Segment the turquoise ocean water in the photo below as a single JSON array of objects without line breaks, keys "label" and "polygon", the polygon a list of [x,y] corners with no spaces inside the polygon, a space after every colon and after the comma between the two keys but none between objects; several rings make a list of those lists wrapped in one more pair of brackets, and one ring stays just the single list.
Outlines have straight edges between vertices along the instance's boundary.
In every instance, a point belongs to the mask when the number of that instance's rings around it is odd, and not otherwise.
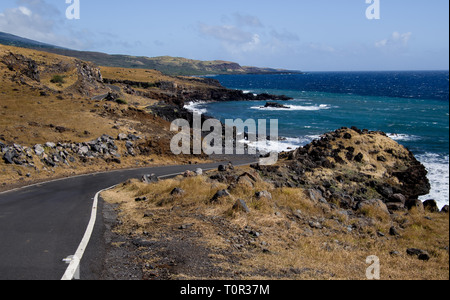
[{"label": "turquoise ocean water", "polygon": [[211,116],[223,121],[227,119],[279,119],[279,135],[287,139],[270,146],[273,150],[289,150],[307,144],[324,133],[343,127],[355,126],[361,129],[378,130],[385,132],[393,139],[409,148],[428,169],[432,188],[430,195],[423,196],[421,200],[434,199],[442,206],[449,203],[449,71],[444,71],[428,72],[352,72],[342,73],[338,72],[283,75],[236,75],[214,76],[223,85],[229,88],[243,90],[249,93],[258,93],[285,94],[295,100],[281,102],[291,109],[262,108],[266,101],[242,102],[191,103],[186,107]]}]

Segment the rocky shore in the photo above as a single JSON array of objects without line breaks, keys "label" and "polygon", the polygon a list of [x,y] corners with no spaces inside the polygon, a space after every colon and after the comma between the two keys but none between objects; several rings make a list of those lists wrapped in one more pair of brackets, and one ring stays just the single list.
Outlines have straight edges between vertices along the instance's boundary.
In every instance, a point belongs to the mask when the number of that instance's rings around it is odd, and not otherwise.
[{"label": "rocky shore", "polygon": [[424,168],[409,151],[382,133],[354,128],[341,128],[304,147],[281,155],[278,164],[271,166],[253,165],[249,167],[235,167],[227,162],[210,172],[186,172],[177,178],[166,180],[131,180],[101,195],[109,205],[115,208],[117,219],[112,225],[116,234],[113,241],[121,244],[109,253],[115,260],[120,253],[131,253],[134,262],[120,260],[123,266],[130,265],[138,267],[121,269],[120,276],[105,270],[105,277],[118,279],[127,276],[148,280],[210,279],[352,279],[357,280],[366,279],[366,259],[375,255],[383,262],[383,279],[413,279],[448,278],[448,206],[439,212],[433,199],[423,203],[416,198],[430,189]]},{"label": "rocky shore", "polygon": [[308,187],[313,198],[343,207],[356,209],[368,201],[379,200],[384,203],[389,211],[395,211],[413,207],[422,207],[421,202],[418,198],[429,193],[430,187],[426,169],[414,156],[410,151],[388,137],[385,133],[346,127],[324,134],[321,138],[292,152],[282,153],[281,157],[285,159],[283,166],[261,166],[257,165],[252,166],[279,187]]},{"label": "rocky shore", "polygon": [[[151,98],[159,99],[167,103],[175,104],[179,107],[183,107],[185,103],[201,101],[255,101],[278,100],[287,101],[293,99],[284,95],[276,95],[264,93],[259,94],[247,93],[241,90],[228,89],[222,86],[217,80],[209,78],[181,78],[185,82],[192,83],[192,82],[201,84],[201,86],[194,87],[167,81],[159,81],[152,83],[126,80],[108,79],[106,78],[102,81],[107,84],[122,84],[124,92],[130,95],[141,96]],[[138,90],[132,87],[141,87],[147,91]],[[157,90],[150,89],[155,87]]]}]

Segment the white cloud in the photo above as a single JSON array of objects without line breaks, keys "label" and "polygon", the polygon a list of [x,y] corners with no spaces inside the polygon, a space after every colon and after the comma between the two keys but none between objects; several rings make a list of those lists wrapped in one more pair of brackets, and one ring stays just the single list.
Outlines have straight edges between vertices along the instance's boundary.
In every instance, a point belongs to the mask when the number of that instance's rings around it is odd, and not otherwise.
[{"label": "white cloud", "polygon": [[261,43],[261,38],[259,34],[245,31],[233,25],[228,25],[214,26],[203,24],[199,24],[199,30],[204,36],[211,37],[221,42],[222,46],[229,52],[233,54],[237,54],[245,52],[250,52],[256,50]]},{"label": "white cloud", "polygon": [[233,15],[221,17],[223,25],[210,25],[202,23],[198,24],[198,30],[201,35],[208,38],[212,38],[220,42],[222,49],[238,58],[242,59],[242,54],[253,59],[257,56],[261,56],[274,55],[281,52],[290,47],[292,42],[296,42],[300,40],[297,34],[292,33],[286,29],[280,30],[273,28],[266,28],[258,17],[250,15],[243,15],[239,13],[234,13]]},{"label": "white cloud", "polygon": [[32,15],[32,14],[31,10],[26,7],[22,6],[21,5],[18,9],[21,13],[29,17],[33,16]]},{"label": "white cloud", "polygon": [[402,33],[397,32],[393,32],[391,36],[387,39],[380,40],[375,43],[375,47],[383,49],[397,50],[402,48],[406,48],[412,36],[412,32]]},{"label": "white cloud", "polygon": [[0,14],[0,31],[41,42],[63,47],[78,49],[84,49],[92,43],[87,37],[90,37],[91,35],[73,32],[70,27],[66,27],[65,11],[60,11],[53,5],[44,0],[16,0],[17,7],[4,9]]},{"label": "white cloud", "polygon": [[22,6],[17,8],[13,8],[5,9],[2,13],[0,21],[0,30],[5,32],[14,34],[28,38],[40,39],[46,42],[52,41],[53,37],[53,23],[51,20],[45,19],[38,15],[33,13],[29,8]]},{"label": "white cloud", "polygon": [[204,24],[200,24],[199,27],[200,32],[207,36],[213,37],[221,41],[238,44],[250,42],[253,36],[252,33],[246,32],[235,26],[229,25],[216,26],[212,26]]}]

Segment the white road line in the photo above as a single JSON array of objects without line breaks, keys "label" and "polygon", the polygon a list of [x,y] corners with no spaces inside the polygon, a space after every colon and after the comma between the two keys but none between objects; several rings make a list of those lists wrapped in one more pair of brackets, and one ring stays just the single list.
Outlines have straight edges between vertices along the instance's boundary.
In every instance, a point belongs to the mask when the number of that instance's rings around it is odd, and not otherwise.
[{"label": "white road line", "polygon": [[[115,188],[118,185],[114,185],[114,186],[104,189],[96,193],[93,204],[92,208],[91,217],[85,233],[83,238],[75,254],[75,255],[63,259],[63,261],[70,262],[61,280],[73,280],[75,275],[75,274],[79,274],[79,269],[81,260],[87,247],[89,242],[95,225],[97,212],[99,194],[105,191]],[[164,178],[183,174],[185,172],[176,173],[160,176],[157,178]],[[249,164],[243,164],[241,165],[237,165],[236,167],[248,165]],[[207,171],[215,169],[215,168],[210,168],[204,170]],[[81,176],[87,176],[86,174]]]},{"label": "white road line", "polygon": [[74,275],[79,272],[80,262],[83,256],[88,244],[94,228],[96,220],[98,201],[98,197],[101,192],[114,188],[116,185],[109,188],[100,191],[95,195],[92,209],[91,216],[89,223],[83,238],[74,256],[71,257],[69,265],[66,271],[61,280],[70,280],[74,279]]}]

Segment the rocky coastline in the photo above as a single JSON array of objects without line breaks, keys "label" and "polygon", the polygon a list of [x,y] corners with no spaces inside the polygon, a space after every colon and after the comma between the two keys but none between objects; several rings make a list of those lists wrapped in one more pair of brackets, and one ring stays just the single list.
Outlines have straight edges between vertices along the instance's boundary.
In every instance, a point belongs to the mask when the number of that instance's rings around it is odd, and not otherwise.
[{"label": "rocky coastline", "polygon": [[[124,264],[123,272],[114,272],[116,266],[105,265],[105,278],[126,279],[137,272],[135,279],[365,279],[366,257],[377,254],[383,262],[383,273],[390,278],[418,278],[429,277],[448,278],[448,205],[440,211],[433,199],[423,202],[418,197],[429,193],[430,187],[425,168],[410,151],[381,132],[342,127],[294,151],[280,153],[278,163],[272,166],[254,165],[237,168],[225,161],[217,170],[188,172],[174,179],[160,180],[151,175],[139,180],[130,180],[103,194],[106,210],[112,216],[108,220],[109,262]],[[45,180],[94,172],[153,165],[154,158],[160,165],[175,164],[192,164],[207,160],[207,156],[175,156],[171,154],[169,145],[174,133],[170,131],[170,122],[180,118],[192,121],[192,113],[183,107],[189,101],[270,101],[269,107],[283,108],[276,100],[288,101],[290,97],[264,94],[257,95],[224,88],[213,78],[169,77],[155,71],[98,67],[80,60],[11,47],[0,49],[1,95],[0,162],[1,190]]]},{"label": "rocky coastline", "polygon": [[[124,80],[110,79],[104,78],[103,81],[106,84],[118,84],[123,85],[123,89],[127,94],[159,99],[167,103],[175,104],[179,107],[183,107],[185,103],[191,102],[206,101],[214,102],[215,101],[264,101],[268,100],[277,101],[288,101],[293,99],[284,95],[276,95],[265,93],[257,94],[249,93],[239,90],[228,89],[222,86],[217,80],[209,78],[183,78],[184,81],[205,84],[207,85],[194,88],[177,84],[173,82],[164,81],[160,81],[153,83]],[[149,91],[139,91],[132,87],[142,87]],[[151,88],[157,88],[152,91]]]},{"label": "rocky coastline", "polygon": [[122,247],[113,249],[111,256],[126,252],[137,258],[134,262],[140,268],[124,268],[121,275],[105,272],[106,278],[132,275],[147,280],[222,279],[242,280],[253,279],[281,280],[290,279],[366,279],[366,258],[375,255],[383,262],[383,278],[396,279],[429,279],[428,274],[448,279],[448,205],[439,212],[433,199],[422,203],[416,197],[428,192],[429,185],[424,168],[409,151],[382,133],[354,128],[343,128],[324,134],[322,138],[294,151],[281,154],[279,162],[272,166],[252,165],[248,167],[237,167],[225,162],[215,170],[205,172],[198,168],[196,172],[187,171],[174,179],[162,180],[154,179],[130,180],[103,195],[108,206],[114,207],[120,214],[112,225],[117,230],[113,241],[120,241]]},{"label": "rocky coastline", "polygon": [[[307,182],[322,193],[324,198],[328,200],[337,199],[342,205],[353,206],[356,199],[371,193],[388,204],[391,209],[401,209],[416,201],[418,196],[427,194],[430,188],[425,167],[418,162],[411,153],[390,139],[383,133],[353,128],[344,128],[331,133],[324,134],[322,138],[292,152],[281,154],[287,158],[289,167],[285,173],[277,176],[276,185],[298,186]],[[214,78],[186,77],[169,77],[156,73],[149,81],[136,80],[137,77],[112,76],[113,72],[107,72],[107,77],[98,66],[75,59],[69,62],[59,62],[49,65],[37,61],[23,54],[8,50],[0,61],[12,75],[11,79],[12,83],[28,86],[40,92],[42,98],[56,93],[63,100],[62,94],[79,92],[83,97],[93,90],[109,92],[99,96],[89,95],[97,108],[101,102],[109,102],[126,103],[127,97],[139,97],[157,102],[142,108],[127,103],[127,109],[104,104],[106,110],[100,116],[115,115],[150,115],[168,122],[181,118],[192,121],[192,113],[184,108],[186,102],[197,101],[268,101],[265,107],[273,107],[283,109],[289,107],[276,102],[278,100],[288,101],[292,99],[284,95],[256,94],[225,88]],[[97,158],[120,165],[121,156],[135,156],[151,152],[147,137],[128,134],[114,137],[105,133],[95,140],[81,142],[71,141],[49,141],[44,145],[22,145],[13,142],[1,141],[0,149],[4,163],[12,165],[30,165],[36,156],[45,165],[52,167],[62,164],[68,165],[75,160],[85,161],[90,158]],[[56,72],[68,72],[72,70],[76,81],[64,91],[53,91],[48,84],[44,84],[44,76]],[[313,180],[303,175],[316,172],[321,180]],[[56,132],[63,132],[68,129],[63,126],[56,126]],[[270,173],[268,169],[261,167],[260,171]],[[353,183],[344,188],[343,182]],[[120,152],[116,143],[120,143]],[[140,145],[136,144],[141,138]]]}]

